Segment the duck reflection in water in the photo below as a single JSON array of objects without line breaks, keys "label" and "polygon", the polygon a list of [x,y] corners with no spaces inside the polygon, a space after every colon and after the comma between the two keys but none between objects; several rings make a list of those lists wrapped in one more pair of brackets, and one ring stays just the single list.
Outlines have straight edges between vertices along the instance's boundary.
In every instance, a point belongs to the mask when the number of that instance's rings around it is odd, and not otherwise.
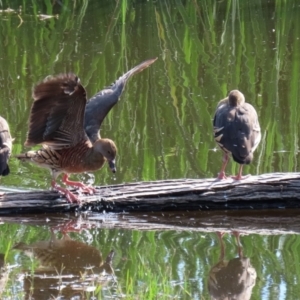
[{"label": "duck reflection in water", "polygon": [[221,249],[220,258],[219,262],[212,267],[209,273],[208,284],[208,290],[212,300],[248,300],[251,298],[252,290],[256,282],[256,271],[252,266],[249,258],[243,256],[243,254],[238,232],[234,232],[237,241],[238,257],[227,261],[224,259],[225,255],[225,247],[222,238],[225,233],[217,233]]},{"label": "duck reflection in water", "polygon": [[87,292],[94,292],[99,285],[103,286],[115,279],[112,264],[114,253],[112,250],[104,260],[101,253],[98,249],[80,241],[72,240],[68,234],[64,232],[61,239],[58,239],[52,230],[50,240],[39,241],[29,245],[22,243],[15,245],[14,248],[20,250],[26,255],[37,260],[38,265],[33,274],[25,271],[24,282],[24,286],[26,297],[25,299],[49,299],[50,295],[60,297],[59,299],[70,299],[74,297],[78,297],[85,300]]},{"label": "duck reflection in water", "polygon": [[0,299],[2,299],[2,295],[5,289],[6,285],[9,280],[9,270],[6,266],[5,261],[5,255],[1,253],[0,254]]}]

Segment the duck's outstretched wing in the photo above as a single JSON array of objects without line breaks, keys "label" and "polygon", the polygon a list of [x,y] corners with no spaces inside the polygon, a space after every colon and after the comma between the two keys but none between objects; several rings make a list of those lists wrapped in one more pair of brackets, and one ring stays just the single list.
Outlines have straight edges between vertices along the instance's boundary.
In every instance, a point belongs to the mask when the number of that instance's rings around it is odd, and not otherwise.
[{"label": "duck's outstretched wing", "polygon": [[117,103],[129,78],[135,74],[140,72],[155,62],[158,58],[154,58],[145,61],[136,66],[123,75],[107,88],[102,90],[92,97],[88,102],[85,109],[84,127],[89,139],[93,142],[100,138],[99,130],[104,119],[113,106]]},{"label": "duck's outstretched wing", "polygon": [[34,101],[32,105],[29,124],[29,128],[27,138],[25,145],[30,146],[37,144],[45,144],[55,149],[59,149],[73,146],[80,142],[88,139],[83,128],[84,113],[87,100],[86,96],[86,92],[79,79],[75,74],[61,74],[57,76],[49,76],[35,87],[33,91],[33,97]]}]

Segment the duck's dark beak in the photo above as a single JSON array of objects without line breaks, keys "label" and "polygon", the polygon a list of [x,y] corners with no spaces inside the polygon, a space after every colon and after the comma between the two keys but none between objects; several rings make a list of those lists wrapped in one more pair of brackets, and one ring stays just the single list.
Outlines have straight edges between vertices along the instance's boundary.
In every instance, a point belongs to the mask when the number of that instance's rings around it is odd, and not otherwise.
[{"label": "duck's dark beak", "polygon": [[112,160],[108,161],[109,166],[112,172],[115,173],[116,173],[116,171],[115,160]]}]

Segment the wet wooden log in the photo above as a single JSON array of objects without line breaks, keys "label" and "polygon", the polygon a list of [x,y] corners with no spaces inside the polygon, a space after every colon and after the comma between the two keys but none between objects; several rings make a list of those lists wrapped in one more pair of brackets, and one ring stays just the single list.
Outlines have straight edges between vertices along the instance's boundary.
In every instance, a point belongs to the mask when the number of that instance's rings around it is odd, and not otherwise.
[{"label": "wet wooden log", "polygon": [[257,176],[252,176],[242,181],[237,181],[230,179],[226,180],[206,179],[180,179],[132,183],[97,187],[97,193],[94,195],[80,195],[81,205],[68,203],[64,197],[60,197],[58,193],[53,191],[41,191],[19,192],[7,193],[0,197],[0,214],[21,213],[25,212],[29,213],[44,212],[61,212],[79,210],[90,210],[102,212],[155,211],[185,210],[230,209],[254,209],[287,208],[300,208],[300,173],[271,173]]}]

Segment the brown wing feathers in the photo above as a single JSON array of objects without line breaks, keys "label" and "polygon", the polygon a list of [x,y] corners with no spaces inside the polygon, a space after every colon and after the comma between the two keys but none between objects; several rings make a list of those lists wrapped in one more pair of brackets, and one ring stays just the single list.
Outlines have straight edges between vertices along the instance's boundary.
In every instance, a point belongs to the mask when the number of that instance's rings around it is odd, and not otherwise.
[{"label": "brown wing feathers", "polygon": [[54,77],[49,76],[34,88],[33,95],[34,101],[32,106],[27,139],[24,145],[29,146],[42,143],[50,145],[57,148],[70,146],[76,144],[78,141],[86,138],[83,128],[83,121],[86,102],[86,93],[77,76],[73,74],[62,74]]}]

